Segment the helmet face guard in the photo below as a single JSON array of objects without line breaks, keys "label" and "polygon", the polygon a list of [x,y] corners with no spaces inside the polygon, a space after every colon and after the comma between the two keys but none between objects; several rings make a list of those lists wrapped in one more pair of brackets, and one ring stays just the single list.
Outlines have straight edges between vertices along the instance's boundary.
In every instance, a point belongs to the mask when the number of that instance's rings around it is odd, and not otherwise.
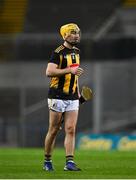
[{"label": "helmet face guard", "polygon": [[61,26],[60,31],[60,33],[63,39],[65,40],[70,34],[75,33],[79,33],[80,35],[80,29],[77,24],[71,23],[69,24],[68,24]]}]

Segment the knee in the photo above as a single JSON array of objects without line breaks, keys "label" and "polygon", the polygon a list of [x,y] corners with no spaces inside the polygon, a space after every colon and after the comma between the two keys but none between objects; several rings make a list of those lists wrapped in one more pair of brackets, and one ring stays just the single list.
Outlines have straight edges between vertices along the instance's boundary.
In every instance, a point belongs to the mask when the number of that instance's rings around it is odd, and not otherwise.
[{"label": "knee", "polygon": [[49,129],[49,134],[52,136],[56,136],[57,133],[59,129],[59,127],[54,127]]},{"label": "knee", "polygon": [[73,135],[75,134],[75,127],[71,126],[67,127],[66,126],[65,132],[66,130],[66,133]]}]

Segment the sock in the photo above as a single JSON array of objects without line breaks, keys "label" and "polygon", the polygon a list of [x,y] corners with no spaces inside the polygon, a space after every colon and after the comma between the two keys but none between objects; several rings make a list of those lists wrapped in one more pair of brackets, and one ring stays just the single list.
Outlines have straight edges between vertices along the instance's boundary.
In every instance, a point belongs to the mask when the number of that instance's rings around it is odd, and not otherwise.
[{"label": "sock", "polygon": [[73,155],[69,155],[67,156],[66,157],[66,162],[71,161],[73,161],[74,157]]},{"label": "sock", "polygon": [[51,155],[49,155],[45,154],[45,161],[51,161]]}]

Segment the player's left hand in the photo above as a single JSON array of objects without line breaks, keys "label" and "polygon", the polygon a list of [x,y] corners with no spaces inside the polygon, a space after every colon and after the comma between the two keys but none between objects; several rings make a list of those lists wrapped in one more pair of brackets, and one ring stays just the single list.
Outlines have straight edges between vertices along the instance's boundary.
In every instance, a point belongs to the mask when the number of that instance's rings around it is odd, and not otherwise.
[{"label": "player's left hand", "polygon": [[89,87],[85,86],[83,86],[81,91],[81,95],[79,99],[80,104],[82,104],[87,101],[91,100],[93,96],[93,92],[92,91]]}]

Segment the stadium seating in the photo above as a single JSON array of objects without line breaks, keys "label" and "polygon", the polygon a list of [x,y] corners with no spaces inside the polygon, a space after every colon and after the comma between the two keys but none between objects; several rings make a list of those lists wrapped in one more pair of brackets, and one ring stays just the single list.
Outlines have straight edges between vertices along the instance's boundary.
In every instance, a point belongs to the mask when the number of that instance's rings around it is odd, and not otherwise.
[{"label": "stadium seating", "polygon": [[124,0],[124,7],[128,8],[132,7],[130,8],[136,7],[136,0]]},{"label": "stadium seating", "polygon": [[[97,0],[86,0],[79,2],[78,0],[74,0],[70,2],[61,0],[57,1],[52,0],[48,1],[38,0],[40,1],[33,0],[29,0],[28,10],[26,15],[26,19],[24,29],[24,33],[16,39],[17,43],[17,51],[16,58],[19,59],[28,61],[29,60],[31,61],[44,60],[49,58],[51,50],[59,44],[60,38],[58,33],[61,25],[70,22],[76,22],[81,28],[83,34],[83,38],[81,42],[82,51],[82,55],[83,55],[85,59],[88,59],[90,55],[90,50],[86,51],[86,46],[89,46],[89,39],[87,44],[84,34],[88,34],[89,38],[93,38],[93,35],[107,18],[109,17],[120,4],[120,0],[105,0],[101,1]],[[50,38],[53,36],[57,38],[54,39]]]},{"label": "stadium seating", "polygon": [[16,37],[17,34],[23,32],[25,14],[27,5],[27,0],[19,0],[21,1],[15,0],[0,0],[0,61],[5,61],[9,60],[10,61],[15,59],[14,56],[15,41]]},{"label": "stadium seating", "polygon": [[117,7],[120,1],[118,0],[105,0],[101,1],[97,0],[87,0],[81,1],[79,2],[78,0],[66,1],[59,0],[59,1],[52,0],[48,1],[39,0],[38,2],[35,0],[29,0],[29,4],[26,23],[25,28],[25,32],[40,33],[48,33],[46,32],[58,33],[58,30],[61,25],[68,22],[77,22],[81,27],[83,32],[86,32],[95,31],[98,26],[102,23],[104,19],[108,17],[113,11],[115,7]]},{"label": "stadium seating", "polygon": [[27,5],[27,0],[19,0],[21,1],[15,0],[5,0],[3,1],[2,1],[0,5],[1,5],[0,12],[1,12],[0,15],[0,25],[1,23],[0,29],[0,33],[6,34],[17,33],[18,33],[22,31],[24,19]]}]

